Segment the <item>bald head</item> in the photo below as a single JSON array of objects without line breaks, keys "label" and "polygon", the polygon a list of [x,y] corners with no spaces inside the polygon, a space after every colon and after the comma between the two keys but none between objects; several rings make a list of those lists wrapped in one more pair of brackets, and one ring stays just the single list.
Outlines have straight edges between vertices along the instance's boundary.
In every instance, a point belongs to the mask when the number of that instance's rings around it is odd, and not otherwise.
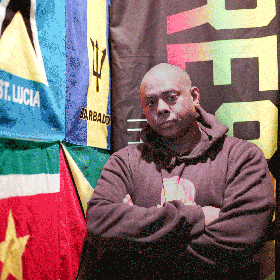
[{"label": "bald head", "polygon": [[140,86],[140,92],[145,89],[146,85],[153,80],[159,80],[172,79],[176,80],[181,83],[181,85],[189,89],[191,88],[191,81],[189,76],[186,71],[177,66],[166,63],[161,63],[151,68],[144,76]]},{"label": "bald head", "polygon": [[195,122],[195,108],[199,103],[199,93],[197,87],[191,87],[191,81],[187,73],[182,69],[176,66],[165,63],[161,63],[150,69],[145,75],[142,81],[140,89],[140,95],[143,109],[148,122],[153,130],[164,137],[169,138],[177,138],[189,131],[189,128],[194,126]]}]

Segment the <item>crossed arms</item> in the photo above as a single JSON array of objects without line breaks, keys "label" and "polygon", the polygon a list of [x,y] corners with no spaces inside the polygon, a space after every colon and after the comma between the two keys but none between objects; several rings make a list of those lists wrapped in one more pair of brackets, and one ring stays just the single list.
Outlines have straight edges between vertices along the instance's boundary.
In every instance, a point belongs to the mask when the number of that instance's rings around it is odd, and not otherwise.
[{"label": "crossed arms", "polygon": [[[229,165],[226,176],[227,180],[224,195],[223,205],[219,208],[209,205],[201,206],[179,200],[169,200],[167,196],[163,207],[157,207],[160,201],[155,202],[153,207],[141,207],[133,203],[134,197],[133,188],[134,184],[133,179],[134,165],[138,163],[129,159],[130,150],[124,150],[113,155],[105,166],[93,195],[88,204],[87,222],[88,236],[107,239],[116,238],[139,244],[160,244],[169,240],[177,239],[180,244],[180,250],[184,250],[186,255],[195,257],[209,264],[225,267],[230,263],[234,265],[252,257],[257,252],[258,244],[263,243],[262,236],[272,218],[274,206],[272,185],[266,161],[259,149],[251,145],[242,149],[238,147],[231,149],[233,159]],[[132,200],[129,204],[127,194],[131,194]],[[147,193],[147,200],[151,199]]]}]

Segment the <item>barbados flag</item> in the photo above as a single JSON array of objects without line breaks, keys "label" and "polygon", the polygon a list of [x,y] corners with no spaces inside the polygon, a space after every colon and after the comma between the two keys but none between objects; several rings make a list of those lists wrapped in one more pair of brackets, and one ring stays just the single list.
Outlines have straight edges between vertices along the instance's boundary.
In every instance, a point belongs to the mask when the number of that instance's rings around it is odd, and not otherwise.
[{"label": "barbados flag", "polygon": [[66,89],[66,141],[76,144],[91,146],[110,150],[111,120],[110,81],[108,35],[108,19],[110,0],[97,0],[79,1],[79,5],[75,2],[68,0],[66,4],[66,54],[67,58]]},{"label": "barbados flag", "polygon": [[0,135],[11,138],[16,137],[33,139],[56,140],[60,140],[64,139],[65,133],[65,74],[66,70],[65,55],[65,0],[28,0],[24,1],[16,0],[2,0],[0,3],[0,31],[1,29],[0,45]]}]

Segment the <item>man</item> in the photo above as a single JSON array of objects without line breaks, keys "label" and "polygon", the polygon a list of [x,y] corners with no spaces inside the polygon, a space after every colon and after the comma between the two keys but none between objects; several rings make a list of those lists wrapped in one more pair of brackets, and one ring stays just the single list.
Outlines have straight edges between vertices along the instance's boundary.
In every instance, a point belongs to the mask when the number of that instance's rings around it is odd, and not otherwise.
[{"label": "man", "polygon": [[274,204],[272,185],[266,161],[261,151],[254,144],[225,135],[228,129],[224,126],[212,115],[205,112],[199,105],[200,96],[197,88],[191,86],[191,81],[186,72],[175,66],[163,63],[154,67],[144,76],[140,89],[141,102],[148,122],[147,126],[142,132],[143,144],[129,146],[113,154],[105,166],[93,195],[88,204],[87,223],[88,234],[84,245],[80,271],[80,279],[226,279],[258,279],[257,271],[258,263],[254,256],[265,241],[263,235],[272,217]]}]

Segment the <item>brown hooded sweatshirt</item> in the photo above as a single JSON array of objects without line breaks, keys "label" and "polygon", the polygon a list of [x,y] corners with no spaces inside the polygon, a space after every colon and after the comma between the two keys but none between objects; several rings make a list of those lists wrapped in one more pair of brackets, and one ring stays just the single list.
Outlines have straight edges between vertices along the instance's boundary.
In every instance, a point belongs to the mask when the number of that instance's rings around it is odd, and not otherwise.
[{"label": "brown hooded sweatshirt", "polygon": [[[216,118],[199,107],[197,123],[202,133],[200,143],[187,155],[175,155],[166,145],[162,138],[148,126],[143,131],[143,144],[130,145],[112,155],[105,166],[92,196],[88,204],[87,221],[88,234],[84,245],[79,275],[80,279],[226,279],[257,279],[258,264],[254,256],[264,241],[264,232],[272,218],[274,208],[273,189],[266,160],[258,147],[249,142],[225,135],[228,128],[222,125]],[[197,205],[184,205],[179,199],[164,203],[163,207],[157,207],[161,202],[161,192],[164,181],[175,179],[184,181],[187,188],[192,188],[192,199]],[[219,218],[206,226],[202,206],[210,206],[221,208]],[[123,200],[128,193],[132,198],[133,206],[124,204]]]}]

